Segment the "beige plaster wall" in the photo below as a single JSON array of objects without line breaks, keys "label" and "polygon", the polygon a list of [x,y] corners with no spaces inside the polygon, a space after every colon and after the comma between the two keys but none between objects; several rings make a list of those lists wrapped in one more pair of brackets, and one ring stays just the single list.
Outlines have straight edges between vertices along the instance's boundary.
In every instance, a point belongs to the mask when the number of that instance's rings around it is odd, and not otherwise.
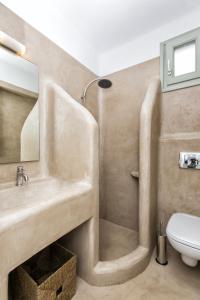
[{"label": "beige plaster wall", "polygon": [[200,108],[200,86],[196,86],[163,94],[161,95],[162,113],[161,117],[162,123],[160,140],[159,179],[159,203],[159,218],[161,218],[167,223],[168,219],[173,212],[182,212],[191,213],[200,217],[200,207],[199,203],[200,189],[200,173],[198,170],[184,169],[180,169],[178,164],[180,151],[200,151],[200,120],[199,116]]},{"label": "beige plaster wall", "polygon": [[[62,87],[74,98],[78,100],[80,99],[83,88],[88,82],[96,77],[93,73],[44,36],[37,31],[8,9],[4,5],[0,4],[0,29],[19,41],[25,45],[27,49],[25,56],[28,59],[39,67],[40,85],[40,94],[39,98],[40,106],[40,121],[41,135],[40,139],[41,149],[41,157],[40,162],[25,163],[23,164],[31,178],[43,175],[46,170],[45,167],[45,146],[44,142],[46,133],[45,130],[45,123],[43,110],[44,106],[43,100],[45,81],[53,81]],[[0,165],[0,182],[15,180],[16,170],[16,164],[8,164],[4,165]],[[96,98],[96,89],[94,85],[88,92],[88,104],[89,108],[96,117],[95,101],[92,100]]]},{"label": "beige plaster wall", "polygon": [[157,59],[123,70],[106,77],[112,81],[113,85],[110,89],[101,91],[101,98],[98,100],[102,102],[101,109],[101,116],[102,122],[100,123],[101,139],[101,159],[102,163],[101,174],[100,209],[101,217],[120,225],[133,229],[138,230],[138,179],[134,178],[130,175],[132,171],[138,171],[139,157],[139,124],[140,110],[149,84],[152,79],[159,74],[159,67]]}]

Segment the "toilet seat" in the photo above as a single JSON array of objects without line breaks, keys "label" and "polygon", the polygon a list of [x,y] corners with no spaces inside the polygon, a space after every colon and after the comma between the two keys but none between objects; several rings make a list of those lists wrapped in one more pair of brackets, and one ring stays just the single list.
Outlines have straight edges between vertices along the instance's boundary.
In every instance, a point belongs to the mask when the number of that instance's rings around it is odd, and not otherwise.
[{"label": "toilet seat", "polygon": [[175,241],[184,245],[191,247],[200,251],[200,217],[198,217],[183,213],[176,213],[174,214],[173,214],[169,221],[166,230],[168,238],[169,237]]}]

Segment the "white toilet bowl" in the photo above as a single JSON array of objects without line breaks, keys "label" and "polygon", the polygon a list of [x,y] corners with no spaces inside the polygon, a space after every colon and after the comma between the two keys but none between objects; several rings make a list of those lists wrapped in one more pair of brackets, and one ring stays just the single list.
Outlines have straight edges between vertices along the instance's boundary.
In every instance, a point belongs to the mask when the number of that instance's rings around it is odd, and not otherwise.
[{"label": "white toilet bowl", "polygon": [[181,255],[183,262],[189,266],[194,267],[198,264],[198,260],[200,260],[200,217],[193,216],[188,214],[180,213],[174,213],[171,217],[168,223],[166,231],[168,239],[173,248],[178,251]]}]

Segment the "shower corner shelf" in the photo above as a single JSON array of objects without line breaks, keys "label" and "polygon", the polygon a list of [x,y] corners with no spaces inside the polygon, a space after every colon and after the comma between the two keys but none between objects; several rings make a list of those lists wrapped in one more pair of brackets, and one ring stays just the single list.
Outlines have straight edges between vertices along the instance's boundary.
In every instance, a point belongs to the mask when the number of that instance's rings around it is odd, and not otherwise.
[{"label": "shower corner shelf", "polygon": [[131,174],[132,177],[135,178],[139,179],[139,172],[137,171],[132,171]]}]

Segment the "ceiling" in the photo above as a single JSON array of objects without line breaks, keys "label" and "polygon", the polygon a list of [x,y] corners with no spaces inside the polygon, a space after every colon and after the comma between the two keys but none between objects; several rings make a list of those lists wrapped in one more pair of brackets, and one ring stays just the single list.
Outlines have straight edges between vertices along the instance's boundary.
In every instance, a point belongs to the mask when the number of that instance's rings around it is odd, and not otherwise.
[{"label": "ceiling", "polygon": [[113,48],[133,39],[184,15],[200,6],[200,0],[70,0],[58,0],[52,1],[52,5],[56,6],[67,26],[69,22],[74,25],[81,34],[100,52]]},{"label": "ceiling", "polygon": [[[154,30],[182,17],[187,14],[200,8],[200,0],[41,0],[3,0],[2,2],[23,18],[29,23],[63,48],[84,63],[84,57],[88,55],[93,65],[94,70],[97,66],[97,57],[105,53],[130,42]],[[77,51],[77,47],[86,49],[82,55],[82,59],[77,57],[82,50]],[[75,46],[73,50],[73,42]]]}]

